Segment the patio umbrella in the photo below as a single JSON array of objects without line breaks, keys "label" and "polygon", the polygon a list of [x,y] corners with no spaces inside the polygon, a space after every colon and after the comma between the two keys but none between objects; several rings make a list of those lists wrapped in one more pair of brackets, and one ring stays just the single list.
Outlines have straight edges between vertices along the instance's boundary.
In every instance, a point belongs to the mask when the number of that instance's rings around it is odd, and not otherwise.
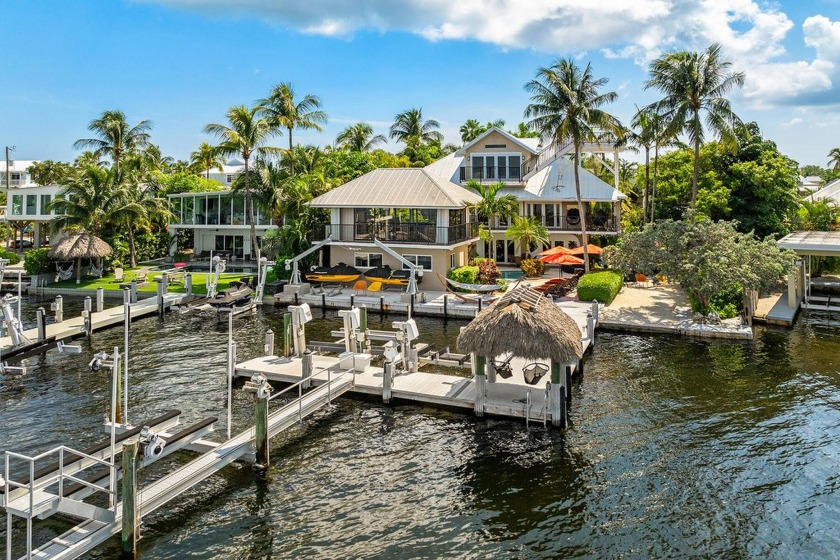
[{"label": "patio umbrella", "polygon": [[554,255],[550,255],[538,258],[543,262],[548,264],[569,265],[579,265],[584,263],[583,259],[577,257],[569,254],[556,254]]},{"label": "patio umbrella", "polygon": [[100,259],[106,256],[111,255],[113,251],[110,245],[101,239],[86,232],[71,235],[61,240],[52,247],[49,252],[49,256],[58,260],[76,260],[77,272],[77,284],[80,283],[81,267],[81,261],[83,258],[92,259]]},{"label": "patio umbrella", "polygon": [[508,353],[530,360],[550,359],[560,364],[575,362],[582,357],[581,332],[575,321],[551,301],[532,288],[522,285],[508,293],[473,319],[461,332],[457,340],[457,348],[464,353],[474,352],[479,356],[493,357]]},{"label": "patio umbrella", "polygon": [[[588,244],[587,247],[589,255],[598,255],[602,254],[603,250],[602,248],[593,244]],[[570,254],[577,255],[582,255],[584,251],[583,252],[583,247],[575,247],[577,248],[571,249]]]},{"label": "patio umbrella", "polygon": [[566,255],[571,254],[571,250],[568,249],[561,245],[537,253],[537,257],[541,257],[553,255]]}]

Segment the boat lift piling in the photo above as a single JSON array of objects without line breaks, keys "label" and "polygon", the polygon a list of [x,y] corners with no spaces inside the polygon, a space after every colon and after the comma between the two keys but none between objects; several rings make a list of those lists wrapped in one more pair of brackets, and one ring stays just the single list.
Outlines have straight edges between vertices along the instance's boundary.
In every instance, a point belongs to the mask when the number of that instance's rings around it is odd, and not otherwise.
[{"label": "boat lift piling", "polygon": [[82,316],[84,320],[83,327],[84,332],[86,337],[90,337],[92,333],[92,319],[91,315],[92,311],[92,302],[90,296],[86,296],[84,299],[84,307],[82,312]]},{"label": "boat lift piling", "polygon": [[121,558],[127,560],[136,558],[137,554],[138,529],[137,508],[137,476],[136,465],[139,443],[136,438],[123,443],[122,456],[122,512],[121,535]]},{"label": "boat lift piling", "polygon": [[36,312],[37,328],[37,340],[40,342],[46,340],[46,312],[43,307],[39,307]]},{"label": "boat lift piling", "polygon": [[270,356],[274,355],[274,345],[275,339],[274,332],[269,329],[266,333],[265,337],[264,350],[264,355]]},{"label": "boat lift piling", "polygon": [[55,312],[55,322],[59,323],[63,322],[63,298],[61,295],[57,295],[53,304],[51,304],[51,310]]},{"label": "boat lift piling", "polygon": [[124,362],[123,366],[124,384],[123,407],[123,413],[126,425],[128,422],[128,387],[129,365],[129,336],[131,320],[131,311],[130,302],[131,296],[129,287],[123,291],[124,337],[124,345],[123,354]]},{"label": "boat lift piling", "polygon": [[96,311],[101,313],[104,309],[104,289],[102,286],[98,286],[96,293]]}]

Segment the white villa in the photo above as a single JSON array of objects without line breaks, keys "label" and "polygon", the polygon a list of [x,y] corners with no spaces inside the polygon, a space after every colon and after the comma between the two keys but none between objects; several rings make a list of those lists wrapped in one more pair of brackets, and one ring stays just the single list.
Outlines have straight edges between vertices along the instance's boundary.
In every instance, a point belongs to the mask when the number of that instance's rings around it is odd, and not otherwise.
[{"label": "white villa", "polygon": [[[49,221],[56,215],[48,210],[48,205],[62,187],[57,185],[40,186],[33,182],[28,170],[35,161],[15,161],[10,164],[9,175],[9,188],[7,194],[7,204],[5,208],[5,216],[11,226],[17,231],[21,231],[31,223],[34,229],[34,246],[38,247],[46,243]],[[0,161],[0,184],[5,189],[6,166],[5,161]]]},{"label": "white villa", "polygon": [[[321,259],[324,266],[346,263],[363,270],[384,265],[401,268],[400,263],[378,250],[372,242],[374,237],[387,244],[406,259],[442,276],[451,268],[467,264],[471,255],[489,255],[489,245],[478,238],[479,221],[471,207],[481,199],[473,190],[464,187],[469,180],[506,184],[500,194],[514,194],[519,201],[519,216],[536,216],[550,232],[550,245],[574,247],[581,243],[580,222],[585,219],[588,234],[609,236],[620,233],[621,202],[626,196],[585,169],[580,169],[582,208],[577,207],[573,165],[568,156],[571,149],[570,145],[541,147],[538,140],[518,138],[494,127],[453,154],[423,168],[377,169],[314,199],[310,205],[330,210],[330,222],[317,226],[313,241],[322,241],[330,234],[338,242],[324,248]],[[513,241],[505,238],[507,222],[495,219],[490,225],[498,262],[511,262],[525,251]],[[600,160],[615,176],[617,186],[618,149],[606,143],[584,145],[586,153],[612,154],[611,162],[605,158]],[[435,273],[424,280],[424,287],[435,289],[444,288]]]}]

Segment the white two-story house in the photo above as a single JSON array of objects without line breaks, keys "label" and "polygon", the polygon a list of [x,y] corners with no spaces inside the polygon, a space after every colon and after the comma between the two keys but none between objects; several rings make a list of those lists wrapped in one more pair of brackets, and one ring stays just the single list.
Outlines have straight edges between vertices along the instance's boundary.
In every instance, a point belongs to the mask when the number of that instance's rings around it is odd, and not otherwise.
[{"label": "white two-story house", "polygon": [[[35,161],[16,161],[11,163],[9,171],[9,188],[7,193],[7,203],[5,209],[5,217],[9,224],[18,235],[32,226],[33,238],[35,247],[45,244],[49,234],[49,222],[55,216],[54,212],[49,210],[49,205],[61,189],[61,185],[48,185],[44,186],[34,183],[28,169]],[[5,190],[6,184],[6,175],[5,160],[0,165],[0,183]]]}]

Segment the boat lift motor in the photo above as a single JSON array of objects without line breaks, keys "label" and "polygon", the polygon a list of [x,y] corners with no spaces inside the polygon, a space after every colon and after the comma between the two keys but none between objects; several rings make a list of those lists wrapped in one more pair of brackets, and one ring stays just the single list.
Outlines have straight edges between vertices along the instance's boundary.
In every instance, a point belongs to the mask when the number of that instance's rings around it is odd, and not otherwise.
[{"label": "boat lift motor", "polygon": [[349,310],[339,310],[339,315],[342,316],[344,323],[344,331],[345,351],[354,353],[358,351],[357,347],[359,335],[360,323],[360,312],[358,308],[354,308]]},{"label": "boat lift motor", "polygon": [[220,274],[224,272],[226,268],[226,261],[223,260],[218,256],[213,257],[214,269],[213,274],[206,277],[205,280],[207,291],[207,297],[212,299],[216,297],[217,293],[217,287],[219,280]]},{"label": "boat lift motor", "polygon": [[264,399],[269,398],[273,388],[268,382],[268,379],[262,374],[253,374],[250,380],[245,382],[243,386],[244,390],[255,393],[256,397],[259,399]]},{"label": "boat lift motor", "polygon": [[270,261],[265,257],[261,257],[258,266],[258,283],[255,289],[254,301],[256,305],[262,305],[263,301],[265,284],[269,267],[275,265],[275,261]]},{"label": "boat lift motor", "polygon": [[393,322],[391,327],[398,329],[396,335],[396,339],[400,346],[400,353],[402,356],[402,363],[404,371],[413,370],[414,364],[411,360],[412,341],[416,340],[419,336],[419,332],[415,319],[407,319],[409,320]]},{"label": "boat lift motor", "polygon": [[144,457],[152,459],[158,458],[163,452],[166,442],[161,436],[152,430],[151,430],[149,426],[144,426],[139,435],[139,440],[142,445],[143,453]]},{"label": "boat lift motor", "polygon": [[12,305],[19,302],[18,296],[8,294],[0,300],[0,311],[2,311],[2,320],[6,327],[11,338],[13,346],[17,347],[23,344],[30,344],[33,342],[24,335],[22,326],[19,319],[15,315]]},{"label": "boat lift motor", "polygon": [[302,357],[306,349],[305,324],[312,321],[313,316],[309,305],[305,303],[298,306],[289,306],[288,309],[292,317],[293,336],[294,352],[297,357]]}]

